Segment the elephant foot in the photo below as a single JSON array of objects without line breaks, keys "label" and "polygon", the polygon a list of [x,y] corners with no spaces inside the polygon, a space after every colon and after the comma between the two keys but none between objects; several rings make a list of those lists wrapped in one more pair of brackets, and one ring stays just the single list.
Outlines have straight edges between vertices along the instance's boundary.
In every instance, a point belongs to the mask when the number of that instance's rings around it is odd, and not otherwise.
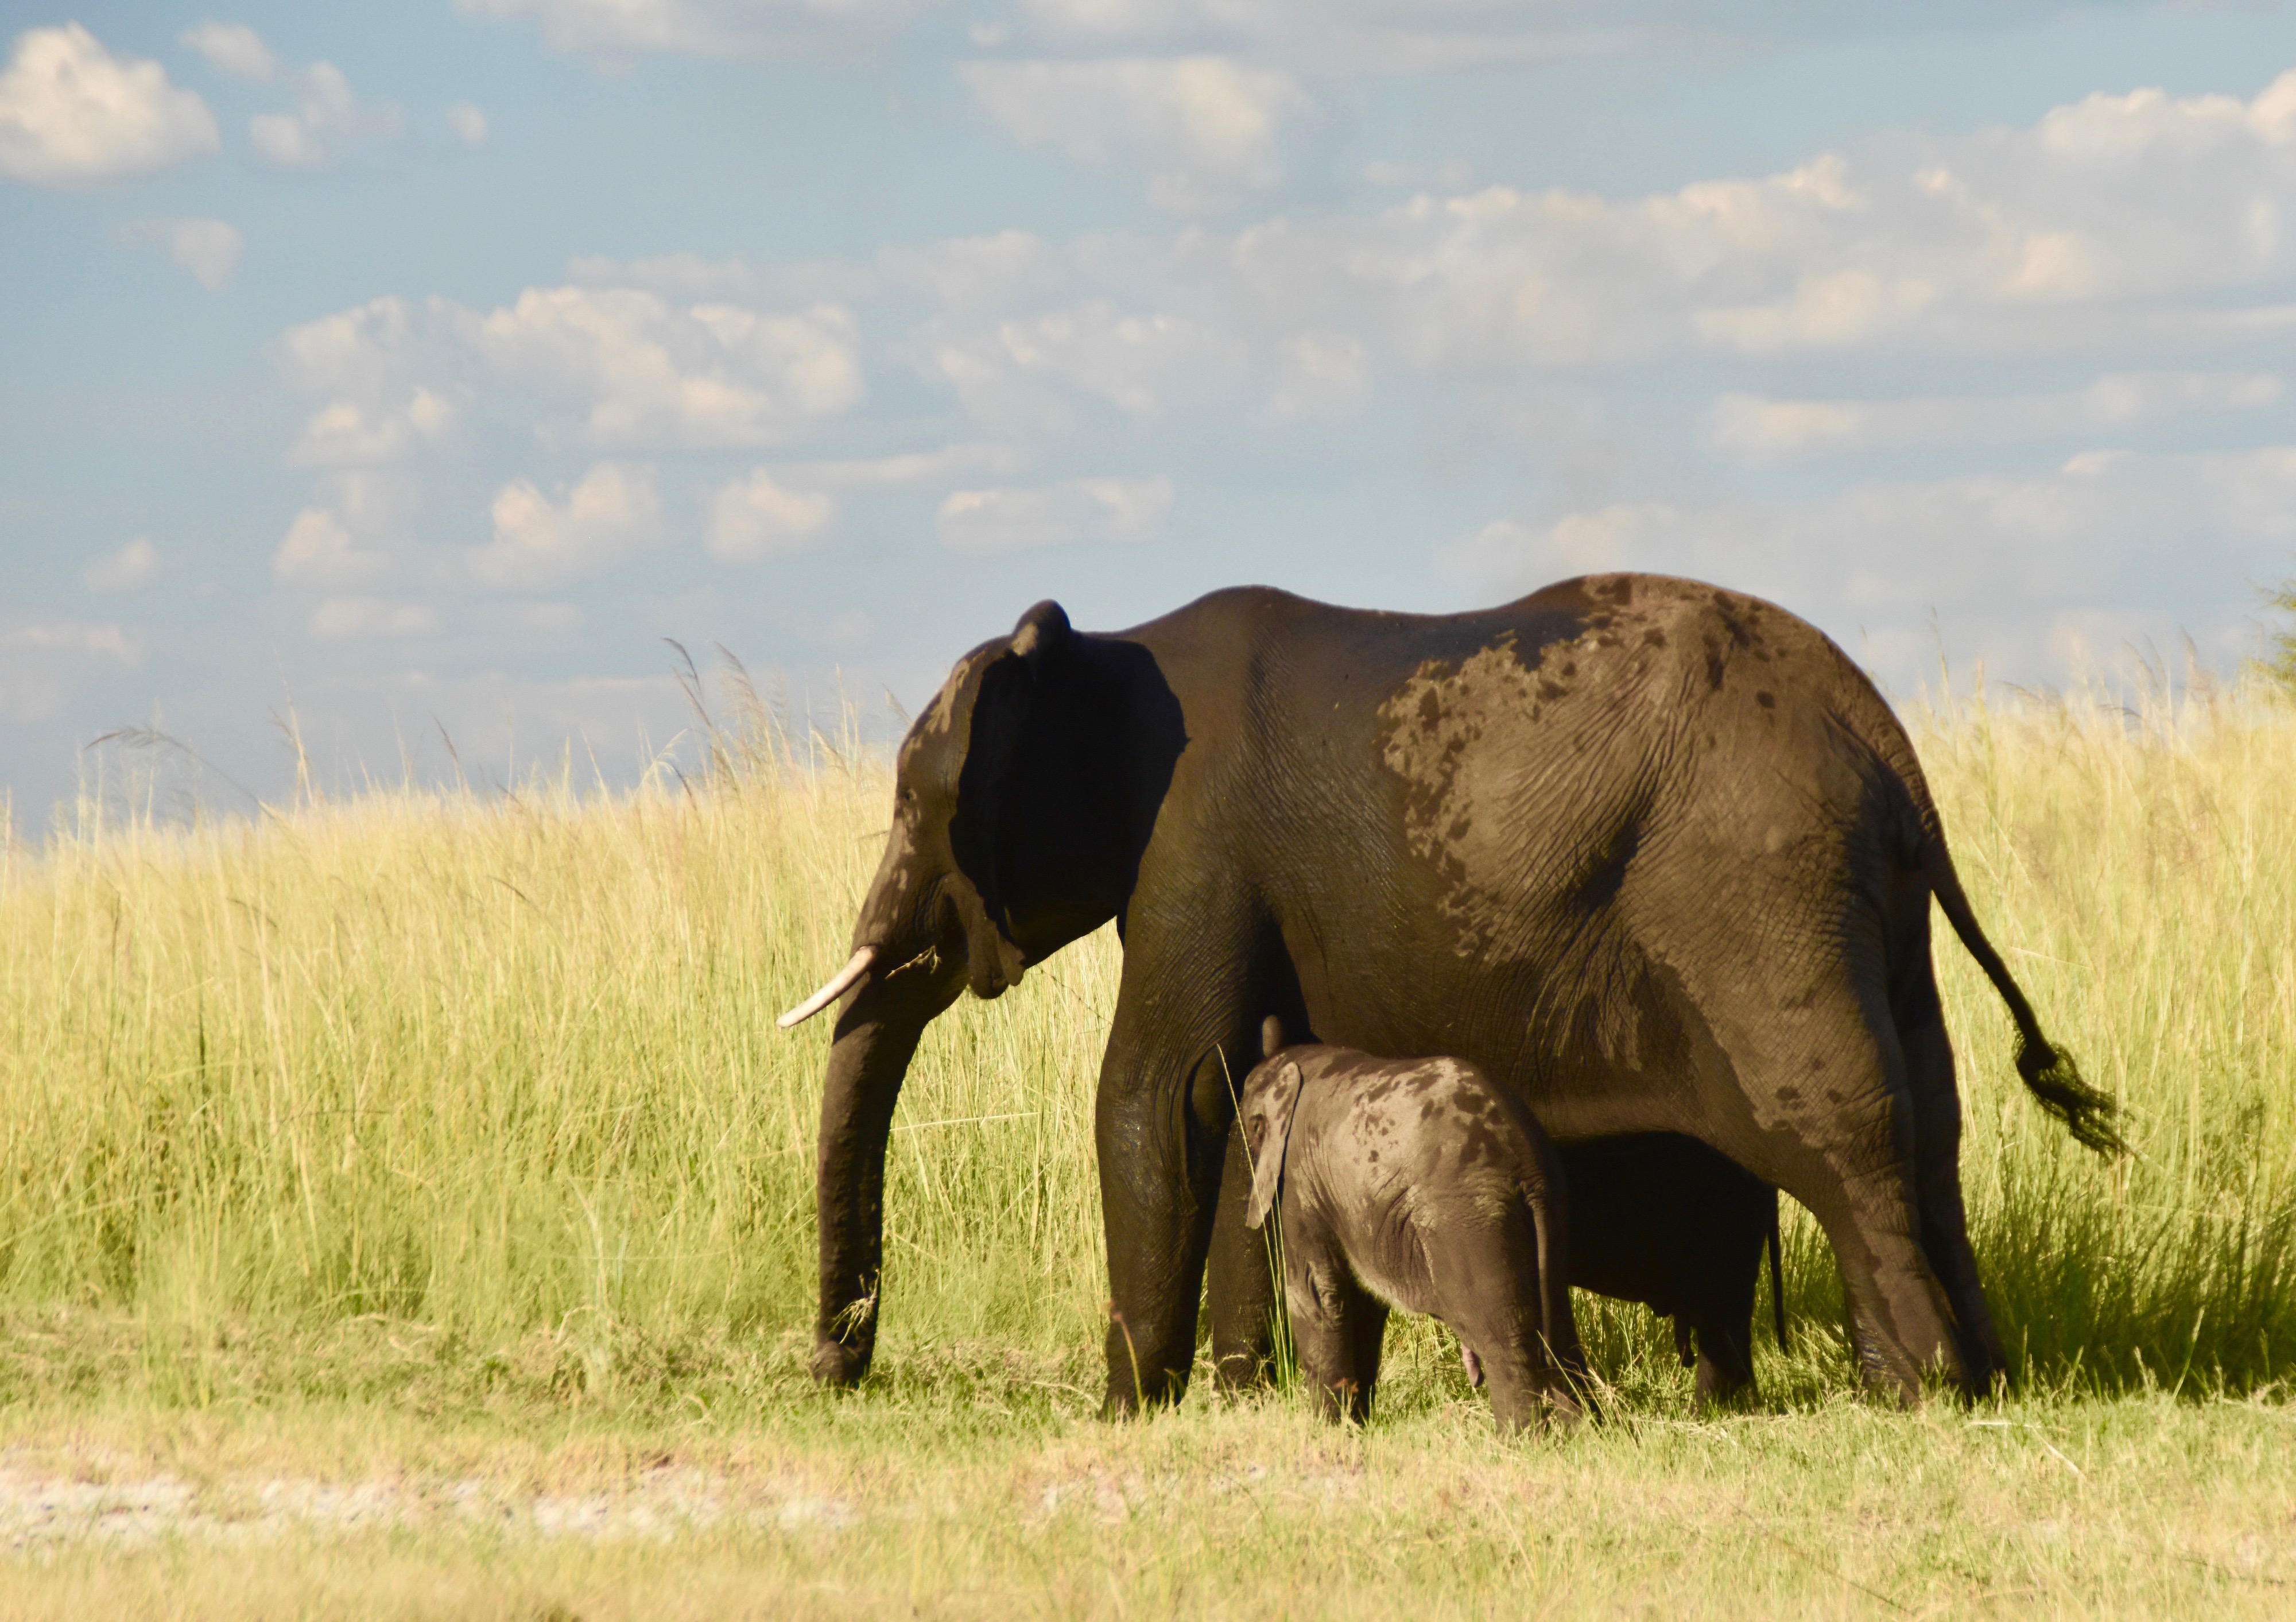
[{"label": "elephant foot", "polygon": [[873,1340],[855,1346],[831,1337],[819,1338],[808,1365],[811,1377],[818,1384],[832,1389],[849,1389],[857,1385],[869,1371],[873,1353]]},{"label": "elephant foot", "polygon": [[1759,1401],[1759,1390],[1751,1370],[1725,1366],[1702,1352],[1696,1360],[1695,1402],[1700,1411],[1713,1412],[1750,1406]]},{"label": "elephant foot", "polygon": [[1265,1388],[1272,1383],[1273,1365],[1269,1357],[1255,1350],[1230,1352],[1215,1357],[1215,1389],[1223,1396],[1237,1396]]}]

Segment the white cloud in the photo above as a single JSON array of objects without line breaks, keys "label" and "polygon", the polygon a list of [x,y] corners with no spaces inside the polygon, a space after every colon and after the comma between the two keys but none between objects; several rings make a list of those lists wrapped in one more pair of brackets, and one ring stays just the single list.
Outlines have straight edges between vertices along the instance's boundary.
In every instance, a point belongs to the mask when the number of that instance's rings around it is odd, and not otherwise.
[{"label": "white cloud", "polygon": [[1739,459],[1757,463],[1815,453],[1927,444],[1993,443],[2120,429],[2192,412],[2261,409],[2282,399],[2282,380],[2267,375],[2153,372],[2106,375],[2080,391],[2050,394],[1889,399],[1782,399],[1736,392],[1722,395],[1707,416],[1706,435],[1718,449]]},{"label": "white cloud", "polygon": [[996,443],[970,442],[948,445],[934,450],[906,453],[874,458],[821,461],[792,465],[784,471],[802,477],[809,483],[827,487],[871,486],[903,486],[943,482],[967,472],[1007,475],[1021,467],[1026,458],[1015,446]]},{"label": "white cloud", "polygon": [[255,29],[246,24],[206,21],[186,30],[179,37],[182,44],[197,53],[216,70],[235,78],[256,83],[271,81],[280,71],[280,62]]},{"label": "white cloud", "polygon": [[1969,354],[2080,350],[2116,342],[2237,341],[2263,313],[2203,308],[2235,289],[2276,287],[2296,270],[2296,235],[2280,224],[2296,211],[2296,71],[2250,99],[2095,96],[2023,128],[1993,129],[1933,147],[1915,161],[1826,155],[1767,177],[1715,179],[1635,199],[1492,186],[1465,196],[1421,195],[1374,215],[1273,219],[1221,241],[1205,235],[1185,251],[1190,267],[1220,277],[1269,318],[1320,317],[1417,366],[1451,369],[1615,363],[1683,352],[1775,354],[1898,350]]},{"label": "white cloud", "polygon": [[162,169],[215,150],[220,142],[213,116],[198,94],[174,86],[157,62],[114,56],[79,23],[29,29],[16,37],[8,67],[0,73],[0,175],[42,186],[71,186]]},{"label": "white cloud", "polygon": [[959,551],[987,551],[1024,548],[1084,539],[1122,541],[1139,539],[1153,531],[1170,507],[1176,492],[1168,476],[1146,479],[1085,478],[1038,488],[1001,488],[954,491],[942,501],[937,514],[937,531],[943,544]]},{"label": "white cloud", "polygon": [[390,557],[378,551],[357,548],[340,516],[329,507],[311,506],[299,512],[272,559],[274,577],[284,584],[326,589],[369,583],[390,572]]},{"label": "white cloud", "polygon": [[484,144],[488,138],[489,128],[487,116],[481,109],[470,103],[458,103],[448,107],[444,114],[448,129],[466,145],[475,147]]},{"label": "white cloud", "polygon": [[1288,338],[1278,346],[1280,379],[1270,407],[1279,418],[1337,414],[1357,406],[1369,391],[1368,355],[1362,341],[1345,333],[1311,332]]},{"label": "white cloud", "polygon": [[226,222],[208,218],[159,218],[127,221],[117,229],[118,239],[127,245],[157,249],[193,276],[201,286],[213,292],[227,287],[240,261],[242,245],[242,233]]},{"label": "white cloud", "polygon": [[977,62],[960,69],[966,83],[990,118],[1021,145],[1051,147],[1075,161],[1095,166],[1122,162],[1145,172],[1150,202],[1172,211],[1193,212],[1228,206],[1243,192],[1275,185],[1284,175],[1279,136],[1284,124],[1308,110],[1308,99],[1296,80],[1281,70],[1250,68],[1226,57],[1203,55],[1173,59],[1140,58],[1092,62]]},{"label": "white cloud", "polygon": [[131,666],[140,663],[142,654],[140,641],[116,623],[64,622],[30,624],[0,631],[0,649],[82,654],[107,657],[120,664]]},{"label": "white cloud", "polygon": [[[1669,17],[1667,5],[1488,4],[1474,0],[1355,0],[1342,5],[1312,0],[1020,0],[1016,9],[1036,32],[1053,41],[1079,45],[1233,45],[1332,72],[1416,73],[1482,63],[1599,53],[1648,40],[1669,21],[1687,21],[1702,40],[1735,28],[1762,33],[1761,7],[1737,7],[1726,21],[1710,5],[1697,7],[1688,18]],[[1846,7],[1818,8],[1828,19]]]},{"label": "white cloud", "polygon": [[420,445],[438,442],[452,431],[460,415],[452,399],[418,385],[400,406],[381,408],[352,399],[339,399],[324,407],[308,419],[288,459],[296,465],[343,466],[381,464],[402,459]]},{"label": "white cloud", "polygon": [[0,628],[0,718],[22,724],[46,720],[61,709],[75,681],[96,667],[132,668],[141,663],[143,650],[139,638],[114,622],[56,622]]},{"label": "white cloud", "polygon": [[1466,190],[1472,173],[1465,161],[1455,159],[1431,167],[1390,161],[1374,161],[1364,167],[1363,178],[1369,185],[1381,188],[1424,187],[1453,192]]},{"label": "white cloud", "polygon": [[775,482],[767,469],[757,468],[745,478],[724,484],[710,498],[705,543],[711,556],[731,563],[750,563],[808,547],[816,541],[835,515],[835,501],[824,492],[791,490]]},{"label": "white cloud", "polygon": [[[597,445],[754,446],[783,442],[810,425],[850,411],[865,393],[856,323],[843,307],[824,304],[796,312],[767,311],[720,301],[682,305],[636,288],[527,288],[512,305],[481,312],[439,297],[420,303],[389,296],[290,328],[275,343],[274,356],[291,383],[307,392],[331,397],[332,421],[374,426],[427,392],[441,406],[483,383],[519,383],[576,410],[573,432]],[[545,418],[537,431],[554,440],[560,426]],[[411,425],[420,436],[437,435],[419,419]]]},{"label": "white cloud", "polygon": [[258,114],[249,120],[250,148],[260,161],[282,169],[316,170],[330,169],[361,147],[395,137],[403,127],[403,116],[391,103],[363,104],[355,95],[345,75],[331,62],[321,61],[286,73],[294,93],[294,106],[291,111]]},{"label": "white cloud", "polygon": [[422,308],[397,296],[387,296],[286,329],[275,343],[275,356],[291,386],[310,394],[336,394],[367,399],[396,385],[407,373],[439,364],[443,358],[420,329]]},{"label": "white cloud", "polygon": [[1010,228],[992,235],[940,240],[922,246],[898,245],[881,250],[878,262],[891,279],[926,292],[941,305],[958,311],[991,307],[1029,293],[1056,297],[1065,285],[1063,255],[1043,238],[1029,232]]},{"label": "white cloud", "polygon": [[439,629],[439,617],[433,609],[422,605],[363,597],[340,597],[324,599],[315,607],[308,622],[308,634],[317,640],[400,639],[430,635]]},{"label": "white cloud", "polygon": [[498,492],[492,505],[494,541],[467,554],[471,576],[483,585],[510,589],[540,588],[599,571],[633,551],[659,541],[663,525],[652,467],[601,462],[560,499],[554,502],[529,481],[515,481]]},{"label": "white cloud", "polygon": [[785,55],[796,50],[850,48],[883,36],[925,4],[927,0],[457,0],[462,9],[478,14],[507,19],[531,18],[555,48],[616,58],[639,52],[709,56],[754,54]]},{"label": "white cloud", "polygon": [[1059,391],[1046,392],[1046,382],[1103,400],[1132,417],[1149,418],[1160,415],[1177,389],[1203,393],[1233,378],[1234,345],[1229,335],[1210,331],[1189,318],[1168,313],[1125,314],[1105,299],[1000,322],[989,332],[930,328],[924,340],[931,367],[954,387],[970,413],[984,423],[1041,426],[1063,420],[1068,412]]},{"label": "white cloud", "polygon": [[146,538],[138,537],[89,566],[84,572],[84,580],[92,591],[112,592],[132,589],[147,583],[158,572],[160,558],[157,548]]},{"label": "white cloud", "polygon": [[[2211,556],[2228,571],[2279,568],[2296,533],[2296,445],[2250,450],[2178,454],[2082,453],[2046,473],[1867,483],[1808,500],[1623,501],[1537,522],[1499,521],[1442,549],[1438,564],[1444,575],[1497,599],[1576,573],[1622,567],[1726,580],[1834,625],[1905,625],[1930,608],[1952,608],[1964,630],[1997,626],[2029,637],[2053,616],[2156,591],[2162,559]],[[1882,642],[1897,679],[1921,674],[1919,641]]]},{"label": "white cloud", "polygon": [[601,445],[667,441],[697,445],[754,445],[781,441],[807,421],[843,414],[861,399],[863,389],[853,319],[844,309],[823,304],[801,314],[768,314],[728,303],[675,307],[652,292],[625,289],[527,289],[513,305],[466,322],[468,340],[496,369],[588,400],[587,435]]}]

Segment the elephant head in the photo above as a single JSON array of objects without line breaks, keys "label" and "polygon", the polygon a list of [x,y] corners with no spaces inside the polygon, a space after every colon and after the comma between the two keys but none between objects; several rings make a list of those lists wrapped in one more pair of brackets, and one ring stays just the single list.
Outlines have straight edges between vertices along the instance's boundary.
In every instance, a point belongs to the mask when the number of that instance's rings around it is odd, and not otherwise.
[{"label": "elephant head", "polygon": [[1030,955],[1017,937],[1011,888],[1000,869],[1000,825],[1031,820],[1018,801],[1017,776],[1042,774],[1021,757],[1040,697],[1037,687],[1073,635],[1061,605],[1047,600],[1027,612],[1010,638],[982,645],[965,655],[912,727],[898,753],[893,813],[886,846],[852,932],[853,954],[840,971],[776,1022],[785,1029],[801,1023],[856,987],[898,973],[929,955],[963,965],[966,982],[977,996],[993,999],[1019,980]]},{"label": "elephant head", "polygon": [[858,912],[847,965],[777,1023],[792,1027],[841,999],[824,1094],[819,1163],[823,1303],[814,1367],[818,1378],[843,1384],[865,1373],[872,1348],[881,1239],[883,1150],[896,1098],[923,1027],[967,987],[982,999],[1000,996],[1033,964],[1120,912],[1177,750],[1177,704],[1138,648],[1076,634],[1059,604],[1046,600],[1024,613],[1013,632],[966,654],[906,734],[897,756],[893,814],[882,857]]}]

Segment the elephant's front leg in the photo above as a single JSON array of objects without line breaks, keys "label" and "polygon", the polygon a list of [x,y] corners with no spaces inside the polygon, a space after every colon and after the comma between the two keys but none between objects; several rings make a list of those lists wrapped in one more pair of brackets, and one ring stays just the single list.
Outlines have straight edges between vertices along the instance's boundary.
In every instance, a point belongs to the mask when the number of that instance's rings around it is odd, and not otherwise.
[{"label": "elephant's front leg", "polygon": [[[1220,1389],[1234,1391],[1264,1383],[1271,1371],[1280,1264],[1273,1224],[1258,1231],[1245,1226],[1252,1178],[1249,1156],[1239,1132],[1231,1129],[1209,1255],[1206,1303],[1211,1326],[1213,1363]],[[1243,1073],[1239,1070],[1232,1079],[1240,1084]]]},{"label": "elephant's front leg", "polygon": [[1234,1117],[1228,1073],[1249,1067],[1242,1039],[1234,1028],[1222,1033],[1231,1051],[1224,1062],[1219,1038],[1183,1033],[1177,1052],[1168,1026],[1153,1044],[1138,1040],[1139,1017],[1128,1019],[1129,991],[1119,1005],[1098,1095],[1096,1131],[1111,1298],[1107,1348],[1109,1380],[1103,1413],[1128,1413],[1140,1404],[1175,1401],[1185,1391],[1194,1356],[1199,1304]]},{"label": "elephant's front leg", "polygon": [[1287,1256],[1286,1298],[1301,1379],[1317,1394],[1317,1408],[1325,1420],[1366,1423],[1375,1388],[1388,1307],[1359,1288],[1340,1252],[1304,1231],[1300,1241],[1307,1252],[1297,1258]]}]

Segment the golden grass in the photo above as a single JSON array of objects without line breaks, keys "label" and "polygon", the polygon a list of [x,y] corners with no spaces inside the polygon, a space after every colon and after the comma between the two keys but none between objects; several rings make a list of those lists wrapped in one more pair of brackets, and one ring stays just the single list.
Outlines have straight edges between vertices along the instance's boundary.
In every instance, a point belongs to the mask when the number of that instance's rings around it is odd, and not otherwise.
[{"label": "golden grass", "polygon": [[928,1033],[902,1104],[892,1154],[881,1371],[854,1401],[820,1397],[801,1375],[813,1304],[812,1151],[825,1030],[777,1033],[771,1019],[838,960],[884,823],[882,770],[849,751],[801,770],[765,742],[721,735],[704,778],[609,795],[537,779],[503,797],[404,789],[185,826],[93,813],[40,847],[0,855],[0,1473],[134,1461],[200,1424],[224,1439],[184,1453],[229,1502],[246,1472],[423,1483],[611,1454],[599,1491],[625,1492],[662,1457],[765,1502],[792,1469],[856,1507],[844,1527],[678,1530],[663,1544],[488,1541],[447,1521],[358,1532],[288,1527],[258,1594],[227,1542],[22,1544],[0,1587],[10,1615],[119,1610],[533,1616],[1011,1611],[1477,1615],[1538,1593],[1555,1610],[1863,1614],[1897,1610],[2267,1610],[2287,1593],[2290,1378],[2296,1366],[2296,706],[2260,687],[2117,709],[2096,700],[1918,712],[1915,729],[1974,906],[2053,1033],[2125,1105],[2133,1157],[2111,1166],[2073,1147],[2016,1084],[1998,999],[1941,926],[1939,962],[1969,1111],[1964,1179],[1981,1265],[2025,1395],[1998,1409],[1885,1414],[1855,1399],[1830,1256],[1806,1220],[1788,1233],[1794,1355],[1761,1345],[1762,1414],[1693,1423],[1685,1378],[1644,1311],[1582,1300],[1587,1338],[1620,1420],[1567,1442],[1502,1446],[1432,1326],[1398,1322],[1379,1420],[1363,1436],[1316,1431],[1289,1393],[1111,1430],[1088,1420],[1104,1294],[1089,1107],[1119,961],[1107,934],[1075,946],[992,1007],[964,1000]]}]

